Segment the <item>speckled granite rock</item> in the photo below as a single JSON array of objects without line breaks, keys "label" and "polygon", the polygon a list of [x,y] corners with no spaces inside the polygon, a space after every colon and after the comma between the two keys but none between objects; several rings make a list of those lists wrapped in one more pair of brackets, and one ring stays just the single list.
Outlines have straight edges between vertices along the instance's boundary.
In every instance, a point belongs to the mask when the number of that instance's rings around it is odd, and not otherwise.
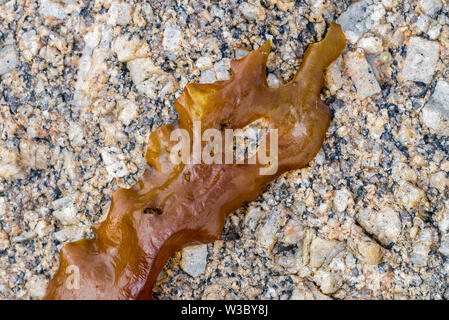
[{"label": "speckled granite rock", "polygon": [[46,284],[58,268],[59,249],[64,243],[93,235],[89,227],[105,217],[113,190],[133,184],[145,168],[144,153],[148,132],[177,118],[172,104],[187,83],[223,80],[229,77],[230,60],[241,57],[271,38],[274,46],[268,60],[269,85],[278,86],[292,77],[308,44],[322,39],[330,22],[336,20],[343,24],[349,46],[327,72],[323,98],[333,108],[334,116],[321,151],[308,167],[285,174],[272,183],[262,196],[228,218],[221,239],[192,254],[177,252],[158,278],[154,296],[159,299],[448,299],[449,245],[449,140],[448,135],[449,17],[447,0],[364,0],[356,2],[328,0],[307,2],[286,0],[228,1],[178,0],[133,2],[113,0],[59,2],[52,0],[20,1],[0,0],[0,299],[38,299],[44,294]]}]

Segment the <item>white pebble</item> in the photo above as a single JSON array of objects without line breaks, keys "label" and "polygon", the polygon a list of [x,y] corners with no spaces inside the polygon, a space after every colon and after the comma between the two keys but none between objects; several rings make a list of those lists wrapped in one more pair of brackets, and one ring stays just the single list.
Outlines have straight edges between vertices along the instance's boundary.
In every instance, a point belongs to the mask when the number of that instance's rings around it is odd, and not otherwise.
[{"label": "white pebble", "polygon": [[345,211],[347,207],[352,201],[352,195],[350,191],[345,188],[336,191],[334,200],[333,201],[333,205],[335,209],[337,212],[341,212]]},{"label": "white pebble", "polygon": [[70,205],[70,206],[63,208],[59,210],[54,210],[53,215],[59,220],[62,225],[71,225],[75,224],[78,220],[77,219],[77,213],[73,205]]},{"label": "white pebble", "polygon": [[69,226],[62,229],[54,234],[56,240],[57,240],[62,243],[65,242],[70,242],[79,240],[83,238],[83,236],[84,230],[81,228],[77,226]]},{"label": "white pebble", "polygon": [[203,244],[201,245],[193,246],[184,248],[182,251],[181,268],[187,273],[193,277],[200,276],[205,270],[207,263],[207,256],[208,254],[207,249],[207,245]]},{"label": "white pebble", "polygon": [[127,125],[133,120],[137,117],[137,106],[131,101],[127,100],[123,100],[118,103],[119,110],[119,115],[118,117],[120,121],[126,125]]},{"label": "white pebble", "polygon": [[442,8],[442,4],[441,0],[419,0],[419,4],[423,11],[427,14],[431,16],[433,15]]},{"label": "white pebble", "polygon": [[336,241],[331,241],[319,238],[315,238],[312,243],[310,247],[310,266],[314,268],[318,268],[324,265],[328,265],[336,255],[344,249],[344,245]]},{"label": "white pebble", "polygon": [[123,62],[127,62],[137,58],[136,53],[137,49],[142,46],[142,43],[138,36],[133,36],[130,40],[128,35],[119,35],[115,40],[113,46],[115,52],[119,61]]},{"label": "white pebble", "polygon": [[407,49],[407,54],[404,66],[402,72],[402,76],[407,80],[425,82],[423,83],[429,84],[432,80],[433,74],[434,74],[439,56],[439,46],[438,42],[426,40],[419,37],[411,37]]},{"label": "white pebble", "polygon": [[347,73],[351,78],[354,83],[357,93],[358,98],[361,100],[381,92],[381,89],[375,77],[371,67],[367,62],[364,54],[357,50],[358,51],[350,52],[348,53],[345,58]]},{"label": "white pebble", "polygon": [[124,25],[128,24],[131,18],[131,12],[132,8],[128,3],[124,2],[113,2],[110,8],[109,9],[107,19],[107,23],[112,26],[119,25]]},{"label": "white pebble", "polygon": [[118,178],[123,177],[129,174],[129,171],[126,164],[123,159],[123,156],[117,148],[111,148],[105,148],[100,151],[101,156],[106,166],[106,170],[111,178],[117,177]]},{"label": "white pebble", "polygon": [[18,162],[18,156],[16,152],[8,149],[0,147],[0,177],[7,179],[12,179],[20,177],[24,173]]},{"label": "white pebble", "polygon": [[212,83],[216,81],[216,77],[215,72],[213,69],[209,69],[201,72],[200,81],[198,82],[203,83]]},{"label": "white pebble", "polygon": [[12,45],[8,45],[0,49],[0,76],[14,70],[18,64],[17,54],[15,49]]},{"label": "white pebble", "polygon": [[244,16],[249,20],[254,20],[259,19],[263,20],[265,16],[264,9],[259,5],[251,4],[246,2],[242,2],[239,7],[239,9]]},{"label": "white pebble", "polygon": [[230,65],[230,61],[227,59],[223,59],[214,64],[214,68],[216,75],[217,80],[221,81],[228,80],[230,77],[229,73]]},{"label": "white pebble", "polygon": [[351,43],[356,43],[364,33],[368,30],[371,19],[370,17],[371,13],[370,5],[374,2],[371,0],[363,0],[354,3],[337,19],[337,23],[341,25],[347,39]]},{"label": "white pebble", "polygon": [[208,56],[203,56],[197,59],[195,66],[196,64],[196,68],[197,68],[201,71],[203,71],[209,69],[213,66],[212,59]]},{"label": "white pebble", "polygon": [[376,37],[367,37],[369,38],[364,38],[360,39],[358,43],[358,47],[363,49],[367,54],[379,54],[383,51],[382,40]]},{"label": "white pebble", "polygon": [[444,235],[441,241],[440,247],[439,250],[442,254],[449,258],[449,235],[445,234],[447,235]]},{"label": "white pebble", "polygon": [[48,0],[43,0],[40,2],[39,11],[40,15],[44,16],[45,17],[53,17],[58,19],[63,20],[66,18],[67,14],[65,10],[59,3]]},{"label": "white pebble", "polygon": [[422,32],[427,32],[428,29],[430,25],[431,19],[426,15],[420,15],[417,20],[416,23],[416,25],[419,31]]},{"label": "white pebble", "polygon": [[424,196],[424,192],[422,190],[408,182],[404,181],[399,181],[399,185],[396,189],[395,194],[396,199],[402,206],[408,210],[415,208]]},{"label": "white pebble", "polygon": [[279,88],[281,84],[280,80],[272,73],[269,73],[267,77],[267,82],[269,87],[272,88]]},{"label": "white pebble", "polygon": [[180,45],[181,35],[181,31],[179,27],[171,25],[167,25],[165,28],[163,36],[163,46],[165,50],[171,51],[173,52],[179,49]]},{"label": "white pebble", "polygon": [[367,209],[363,209],[358,212],[357,220],[362,227],[370,233],[374,234],[379,241],[385,245],[389,245],[390,243],[395,242],[398,238],[402,228],[402,225],[399,214],[398,212],[389,207],[386,207],[378,211]]}]

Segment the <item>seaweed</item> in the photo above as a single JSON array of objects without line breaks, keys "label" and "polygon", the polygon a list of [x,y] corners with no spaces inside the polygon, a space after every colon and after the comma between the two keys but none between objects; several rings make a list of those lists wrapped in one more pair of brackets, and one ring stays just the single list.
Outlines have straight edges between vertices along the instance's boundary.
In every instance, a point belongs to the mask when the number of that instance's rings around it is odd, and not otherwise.
[{"label": "seaweed", "polygon": [[[231,79],[210,84],[188,84],[174,104],[179,115],[178,122],[165,125],[150,134],[146,156],[148,167],[139,181],[129,189],[120,189],[113,194],[109,214],[103,222],[94,226],[95,239],[85,239],[66,244],[61,250],[59,269],[47,288],[46,299],[151,299],[154,282],[170,256],[176,251],[186,246],[214,241],[220,237],[226,216],[245,204],[256,199],[264,190],[269,183],[284,172],[306,166],[321,148],[331,117],[330,108],[324,104],[320,97],[326,67],[337,58],[345,46],[345,38],[340,26],[333,22],[324,40],[308,46],[302,64],[292,80],[279,88],[269,88],[266,78],[266,63],[271,45],[269,41],[242,59],[231,61]],[[195,121],[201,120],[201,133],[210,128],[222,131],[247,127],[260,119],[264,120],[269,128],[277,128],[277,170],[271,174],[261,174],[260,169],[268,165],[260,162],[248,163],[190,163],[169,161],[168,156],[176,143],[170,138],[175,129],[183,129],[193,136]],[[266,135],[266,143],[275,136]],[[223,156],[225,150],[220,150],[215,153]],[[75,269],[78,283],[73,281]]]}]

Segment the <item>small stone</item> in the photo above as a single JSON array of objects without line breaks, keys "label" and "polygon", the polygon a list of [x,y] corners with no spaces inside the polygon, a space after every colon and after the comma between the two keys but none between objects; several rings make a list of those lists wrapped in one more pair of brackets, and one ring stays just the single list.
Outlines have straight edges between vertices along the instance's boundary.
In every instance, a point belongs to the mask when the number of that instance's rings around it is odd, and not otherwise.
[{"label": "small stone", "polygon": [[6,148],[0,147],[0,177],[7,179],[12,179],[20,177],[23,175],[23,169],[19,166],[18,161],[18,156],[16,152]]},{"label": "small stone", "polygon": [[274,88],[279,88],[281,86],[281,82],[273,73],[269,73],[267,77],[267,82],[269,87]]},{"label": "small stone", "polygon": [[65,10],[58,2],[54,2],[50,0],[43,0],[40,2],[39,11],[40,15],[44,17],[52,17],[60,20],[64,20],[66,18],[67,14]]},{"label": "small stone", "polygon": [[78,222],[77,217],[77,213],[73,205],[66,207],[59,210],[54,211],[53,214],[61,223],[63,225],[72,225]]},{"label": "small stone", "polygon": [[47,221],[43,220],[39,220],[41,221],[38,221],[34,229],[38,237],[44,237],[49,234],[52,229],[52,225],[50,225]]},{"label": "small stone", "polygon": [[21,140],[20,145],[20,155],[22,164],[33,169],[46,169],[48,165],[48,161],[50,153],[48,144],[44,143],[39,143],[32,140]]},{"label": "small stone", "polygon": [[0,76],[10,72],[15,69],[18,64],[17,54],[15,48],[11,45],[7,45],[0,49]]},{"label": "small stone", "polygon": [[131,101],[127,100],[123,100],[118,103],[118,107],[119,113],[118,118],[123,124],[128,125],[136,118],[138,114],[137,111],[137,106]]},{"label": "small stone", "polygon": [[331,298],[325,295],[311,282],[306,280],[306,281],[298,283],[295,287],[290,298],[290,300],[332,300]]},{"label": "small stone", "polygon": [[66,196],[53,201],[51,204],[54,210],[53,215],[64,225],[72,225],[79,221],[76,219],[77,213],[74,207],[73,200],[73,196]]},{"label": "small stone", "polygon": [[[98,95],[102,90],[106,82],[110,75],[108,71],[108,66],[106,60],[110,58],[112,51],[110,48],[112,39],[112,32],[111,28],[103,27],[101,23],[94,23],[89,28],[84,38],[85,45],[80,59],[78,63],[77,79],[75,86],[75,91],[73,97],[73,104],[80,108],[91,106],[93,101],[95,101]],[[60,58],[62,66],[64,60]]]},{"label": "small stone", "polygon": [[201,72],[200,81],[198,82],[203,83],[212,83],[216,81],[216,77],[215,72],[213,69],[209,69]]},{"label": "small stone", "polygon": [[[346,246],[354,252],[357,253],[360,258],[360,260],[371,265],[375,265],[379,264],[382,260],[384,253],[384,249],[376,242],[370,237],[365,233],[370,231],[362,228],[359,220],[359,224],[354,223],[353,219],[348,219],[344,224],[343,229],[348,231],[348,236],[344,238]],[[354,257],[351,255],[347,255],[346,258],[352,261],[351,257]]]},{"label": "small stone", "polygon": [[433,94],[427,103],[422,110],[422,120],[425,125],[433,130],[437,133],[444,135],[449,135],[449,83],[441,80],[438,81]]},{"label": "small stone", "polygon": [[0,197],[0,220],[6,213],[6,201],[4,197]]},{"label": "small stone", "polygon": [[405,180],[411,182],[416,182],[417,178],[417,172],[405,163],[399,161],[395,161],[392,166],[392,176],[393,176],[395,180]]},{"label": "small stone", "polygon": [[369,18],[371,14],[370,10],[367,8],[372,4],[373,0],[364,0],[353,3],[337,20],[337,22],[341,25],[346,37],[350,43],[356,43],[361,36],[366,32],[369,26],[367,25],[370,20]]},{"label": "small stone", "polygon": [[207,256],[208,254],[207,249],[207,245],[203,244],[201,245],[193,246],[184,248],[182,251],[181,268],[187,273],[193,277],[197,277],[201,275],[205,270],[207,263]]},{"label": "small stone", "polygon": [[249,52],[249,51],[244,49],[238,48],[235,51],[235,59],[240,59],[246,56]]},{"label": "small stone", "polygon": [[37,234],[36,233],[34,230],[29,230],[31,231],[25,231],[23,232],[19,235],[12,238],[12,242],[21,242],[29,240],[35,238]]},{"label": "small stone", "polygon": [[73,203],[73,199],[72,196],[67,196],[54,200],[51,204],[51,205],[54,210],[58,210],[71,205]]},{"label": "small stone", "polygon": [[337,212],[341,212],[345,211],[347,207],[353,200],[351,192],[347,189],[346,188],[342,188],[342,189],[336,191],[334,200],[333,201],[333,205],[335,209]]},{"label": "small stone", "polygon": [[387,39],[388,46],[392,48],[399,48],[404,42],[404,37],[405,37],[403,32],[402,29],[397,29],[389,39]]},{"label": "small stone", "polygon": [[357,217],[357,220],[362,227],[370,233],[375,235],[378,240],[383,244],[387,246],[391,243],[396,241],[400,233],[402,228],[402,224],[400,218],[399,213],[389,207],[386,207],[378,211],[366,209],[361,209]]},{"label": "small stone", "polygon": [[395,196],[396,200],[405,208],[408,210],[415,208],[419,204],[421,200],[425,195],[423,191],[417,187],[408,182],[404,181],[399,181],[399,185],[396,189]]},{"label": "small stone", "polygon": [[368,54],[379,54],[383,51],[382,40],[376,37],[366,37],[368,38],[363,38],[358,41],[357,46],[362,49]]},{"label": "small stone", "polygon": [[84,134],[83,129],[78,123],[74,122],[73,121],[70,125],[69,129],[68,134],[70,141],[73,146],[82,146],[84,142]]},{"label": "small stone", "polygon": [[449,201],[447,201],[446,200],[445,205],[442,210],[438,213],[436,220],[438,221],[438,226],[441,232],[444,233],[448,231],[449,231]]},{"label": "small stone", "polygon": [[325,76],[326,84],[326,85],[329,89],[331,93],[331,94],[335,94],[343,85],[344,78],[343,75],[343,60],[341,56],[340,56],[327,68]]},{"label": "small stone", "polygon": [[325,271],[321,269],[317,271],[317,272],[313,277],[314,281],[317,283],[321,290],[324,294],[331,294],[335,292],[340,288],[342,284],[342,280],[340,275],[336,273],[332,272]]},{"label": "small stone", "polygon": [[381,89],[376,79],[373,71],[371,67],[366,60],[365,56],[362,52],[358,51],[350,52],[348,53],[345,58],[346,67],[348,76],[352,79],[356,88],[358,98],[362,100],[373,95],[380,93]]},{"label": "small stone", "polygon": [[22,56],[27,62],[31,62],[32,60],[38,52],[41,47],[40,38],[40,37],[36,32],[35,30],[30,30],[24,33],[23,33],[21,37],[20,36],[19,47],[20,51],[21,49]]},{"label": "small stone", "polygon": [[142,58],[146,57],[146,52],[141,52],[143,53],[139,55],[141,47],[146,45],[144,40],[140,40],[138,36],[134,35],[129,40],[129,35],[119,35],[114,42],[113,47],[119,61],[123,62],[127,62],[137,58]]},{"label": "small stone", "polygon": [[119,25],[124,25],[128,24],[131,18],[131,13],[132,7],[128,3],[120,1],[121,2],[113,2],[110,7],[108,12],[107,19],[107,24],[112,26]]},{"label": "small stone", "polygon": [[165,28],[163,36],[163,43],[164,49],[172,52],[176,51],[180,48],[181,32],[180,28],[178,26],[168,25]]},{"label": "small stone", "polygon": [[447,186],[449,186],[449,178],[446,177],[446,173],[442,171],[440,171],[430,175],[429,180],[431,186],[437,189],[441,192],[445,192],[444,191]]},{"label": "small stone", "polygon": [[424,12],[428,15],[431,16],[433,15],[442,8],[443,4],[442,4],[441,0],[419,0],[419,5]]},{"label": "small stone", "polygon": [[430,25],[431,19],[426,15],[420,15],[417,20],[416,23],[416,25],[419,31],[424,33],[428,31]]},{"label": "small stone", "polygon": [[29,288],[29,292],[31,297],[35,299],[41,299],[45,296],[46,290],[48,284],[48,280],[45,280],[44,278],[36,276],[33,276],[30,281]]},{"label": "small stone", "polygon": [[251,234],[256,228],[259,222],[263,215],[263,211],[258,207],[251,207],[245,215],[244,219],[244,223],[248,227],[243,229],[244,230],[248,229]]},{"label": "small stone", "polygon": [[431,247],[437,237],[434,230],[428,227],[420,231],[418,235],[418,238],[414,244],[412,253],[410,258],[412,263],[415,267],[423,267],[427,265],[427,261],[430,250]]},{"label": "small stone", "polygon": [[394,0],[382,0],[382,2],[383,6],[387,9],[391,9],[394,5],[395,4]]},{"label": "small stone", "polygon": [[383,255],[383,251],[381,246],[376,243],[372,241],[360,241],[359,245],[358,246],[359,253],[360,253],[364,261],[371,265],[377,265],[382,261]]},{"label": "small stone", "polygon": [[310,266],[314,268],[319,268],[326,265],[330,263],[334,257],[344,249],[344,244],[334,240],[327,240],[319,238],[315,238],[312,242],[310,249]]},{"label": "small stone", "polygon": [[439,251],[444,255],[449,258],[449,236],[447,233],[446,236],[445,234],[441,240]]},{"label": "small stone", "polygon": [[259,5],[261,4],[253,4],[246,2],[244,2],[240,4],[239,9],[245,17],[246,19],[251,20],[257,20],[255,19],[264,20],[265,18],[265,13],[264,8]]},{"label": "small stone", "polygon": [[284,234],[282,240],[282,242],[288,245],[297,244],[301,241],[304,235],[303,227],[301,223],[294,219],[291,219],[285,227],[284,230]]},{"label": "small stone", "polygon": [[120,150],[114,147],[109,147],[111,148],[106,148],[102,149],[100,153],[103,160],[106,166],[106,170],[111,178],[118,178],[126,176],[129,174],[129,171],[126,164],[123,160],[123,156],[120,152]]},{"label": "small stone", "polygon": [[276,256],[275,260],[276,264],[281,266],[285,268],[288,272],[294,274],[298,273],[298,272],[302,266],[301,252],[300,250],[296,250],[295,252],[290,251],[281,253]]},{"label": "small stone", "polygon": [[84,230],[81,228],[77,226],[67,226],[54,234],[56,241],[57,239],[60,243],[71,242],[79,240],[83,238]]},{"label": "small stone", "polygon": [[[144,94],[153,99],[160,97],[173,92],[175,89],[175,83],[174,79],[160,68],[154,65],[150,58],[137,58],[127,63],[131,77],[137,89],[140,93]],[[155,92],[159,92],[158,96]]]},{"label": "small stone", "polygon": [[427,33],[430,39],[435,40],[437,39],[440,34],[442,26],[437,23],[435,23],[431,25]]},{"label": "small stone", "polygon": [[146,80],[150,78],[155,74],[158,74],[161,70],[156,66],[154,64],[150,58],[137,58],[127,63],[133,83],[137,86],[144,82]]},{"label": "small stone", "polygon": [[203,56],[199,58],[198,59],[195,64],[197,68],[201,71],[203,71],[212,68],[213,65],[212,60],[209,56]]},{"label": "small stone", "polygon": [[216,75],[217,80],[220,81],[228,80],[230,77],[229,71],[230,69],[230,63],[228,59],[223,59],[214,64],[214,68]]},{"label": "small stone", "polygon": [[84,40],[85,44],[88,48],[92,48],[92,49],[98,46],[101,40],[102,36],[102,32],[101,28],[97,25],[93,25],[86,34]]},{"label": "small stone", "polygon": [[432,80],[436,67],[439,56],[439,47],[438,42],[426,40],[419,37],[411,37],[407,49],[407,54],[402,72],[402,76],[407,80],[423,82],[429,84]]},{"label": "small stone", "polygon": [[256,232],[256,236],[259,246],[266,250],[267,252],[271,252],[272,248],[273,248],[277,241],[277,236],[276,236],[278,225],[277,221],[278,219],[278,211],[272,211],[264,225],[260,226]]}]

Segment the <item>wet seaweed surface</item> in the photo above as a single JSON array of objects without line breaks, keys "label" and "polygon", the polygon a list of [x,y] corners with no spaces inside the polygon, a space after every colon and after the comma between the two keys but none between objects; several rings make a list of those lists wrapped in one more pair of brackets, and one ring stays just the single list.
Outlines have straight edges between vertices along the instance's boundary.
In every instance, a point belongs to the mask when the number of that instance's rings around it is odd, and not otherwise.
[{"label": "wet seaweed surface", "polygon": [[[232,75],[230,80],[216,82],[212,84],[188,84],[174,105],[179,115],[178,122],[162,126],[150,135],[146,158],[148,167],[140,180],[133,187],[116,191],[113,196],[109,213],[105,221],[94,227],[96,239],[85,239],[67,244],[61,249],[60,268],[47,289],[46,299],[151,299],[154,282],[170,256],[176,251],[186,246],[214,241],[220,237],[226,216],[246,203],[256,199],[271,181],[286,171],[303,167],[314,157],[321,148],[331,117],[330,109],[320,98],[326,67],[337,58],[345,46],[345,38],[339,25],[333,23],[323,41],[310,46],[305,53],[303,62],[294,78],[287,84],[278,88],[269,88],[266,79],[266,63],[270,48],[270,41],[240,60],[233,61],[231,65]],[[201,120],[202,130],[213,128],[218,130],[243,128],[263,118],[271,129],[278,129],[278,169],[274,174],[260,175],[261,163],[226,164],[175,164],[166,158],[175,142],[169,138],[174,129],[184,129],[193,135],[193,121]],[[79,271],[79,286],[68,286],[67,281],[75,266]]]}]

